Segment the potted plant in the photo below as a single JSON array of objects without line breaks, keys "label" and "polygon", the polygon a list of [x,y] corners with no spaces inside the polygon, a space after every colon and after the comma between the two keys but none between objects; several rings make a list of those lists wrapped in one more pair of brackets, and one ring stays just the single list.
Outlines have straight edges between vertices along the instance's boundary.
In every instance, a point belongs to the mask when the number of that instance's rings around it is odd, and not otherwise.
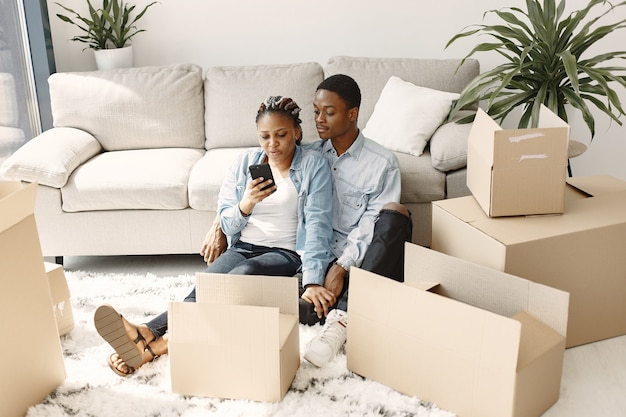
[{"label": "potted plant", "polygon": [[[617,84],[626,88],[626,67],[611,65],[608,61],[626,58],[626,51],[607,52],[591,57],[585,55],[592,46],[609,34],[626,26],[626,18],[616,22],[599,25],[599,21],[617,8],[626,5],[626,0],[614,5],[605,0],[590,0],[586,6],[565,16],[564,12],[566,0],[561,0],[557,5],[555,0],[526,0],[526,11],[516,7],[488,11],[484,14],[494,14],[504,22],[493,25],[472,25],[449,40],[446,47],[459,39],[474,35],[489,35],[492,42],[480,43],[471,50],[466,59],[478,52],[494,51],[504,57],[506,62],[481,74],[466,87],[453,107],[450,117],[454,116],[461,108],[479,101],[486,102],[486,112],[496,120],[503,121],[512,110],[521,105],[523,110],[519,123],[520,128],[537,126],[540,107],[542,103],[567,122],[567,105],[581,112],[593,140],[595,133],[595,121],[589,106],[593,105],[621,126],[620,117],[625,114],[619,98],[610,84]],[[473,120],[471,116],[462,121],[467,122]]]},{"label": "potted plant", "polygon": [[93,49],[97,65],[99,69],[119,68],[132,66],[132,46],[129,40],[134,36],[146,30],[137,28],[136,22],[143,17],[149,7],[158,2],[153,2],[144,7],[140,12],[131,18],[131,14],[137,6],[130,6],[122,0],[103,0],[101,8],[96,9],[89,0],[87,1],[89,17],[82,16],[71,8],[55,3],[74,16],[69,16],[61,14],[56,14],[62,21],[72,24],[79,28],[84,34],[75,36],[71,40],[87,44],[86,49]]}]

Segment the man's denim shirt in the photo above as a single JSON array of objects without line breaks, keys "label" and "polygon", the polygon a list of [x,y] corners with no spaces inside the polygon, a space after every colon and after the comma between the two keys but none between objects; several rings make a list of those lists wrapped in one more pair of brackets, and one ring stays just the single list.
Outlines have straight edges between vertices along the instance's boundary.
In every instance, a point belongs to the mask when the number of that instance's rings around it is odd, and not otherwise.
[{"label": "man's denim shirt", "polygon": [[[317,152],[297,146],[289,172],[289,176],[298,193],[298,223],[296,235],[296,249],[302,260],[303,285],[314,284],[323,285],[327,267],[334,257],[330,251],[332,234],[331,206],[327,203],[332,200],[332,179],[327,161]],[[248,219],[240,213],[239,204],[251,179],[248,169],[249,165],[262,163],[267,156],[261,148],[254,148],[243,153],[227,174],[219,193],[218,210],[221,226],[231,245],[239,239],[241,230],[246,226]]]},{"label": "man's denim shirt", "polygon": [[329,161],[333,178],[333,229],[332,250],[339,263],[345,266],[360,266],[366,251],[372,240],[375,221],[383,205],[390,202],[399,202],[401,191],[400,171],[397,159],[392,152],[375,142],[365,137],[360,131],[357,139],[345,153],[338,157],[331,140],[319,140],[306,147],[317,150]]}]

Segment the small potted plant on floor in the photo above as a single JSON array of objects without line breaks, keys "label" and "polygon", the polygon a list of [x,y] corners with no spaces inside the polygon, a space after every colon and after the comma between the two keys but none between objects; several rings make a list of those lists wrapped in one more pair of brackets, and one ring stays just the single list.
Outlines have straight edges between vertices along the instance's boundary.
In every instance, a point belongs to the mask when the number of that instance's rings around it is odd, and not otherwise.
[{"label": "small potted plant on floor", "polygon": [[146,30],[138,29],[136,25],[137,21],[143,17],[149,7],[153,6],[156,2],[150,3],[134,16],[130,16],[136,8],[135,4],[130,6],[122,0],[103,0],[101,8],[95,8],[89,0],[87,0],[89,15],[86,17],[59,3],[55,3],[72,15],[56,14],[62,21],[72,24],[80,29],[84,34],[75,36],[71,40],[87,44],[86,49],[93,49],[98,69],[104,69],[130,67],[133,65],[133,59],[132,46],[130,42],[131,38]]},{"label": "small potted plant on floor", "polygon": [[[455,35],[448,43],[446,47],[459,39],[474,35],[489,35],[490,41],[476,45],[465,59],[479,52],[495,52],[505,59],[505,63],[483,73],[467,86],[451,111],[451,117],[466,105],[482,101],[486,103],[486,112],[496,120],[503,121],[515,107],[522,106],[523,111],[519,124],[520,128],[537,126],[541,103],[567,122],[567,107],[580,111],[593,139],[595,132],[595,121],[589,105],[593,105],[621,126],[620,117],[625,114],[618,96],[611,85],[620,85],[626,89],[626,67],[615,65],[616,60],[626,60],[626,51],[604,52],[595,56],[589,56],[590,49],[612,32],[626,28],[626,19],[612,12],[618,8],[626,5],[624,1],[614,4],[604,0],[590,0],[584,8],[565,14],[566,0],[526,0],[526,10],[515,7],[487,11],[484,15],[493,14],[503,21],[493,25],[474,25]],[[605,23],[600,23],[611,17],[615,20]]]}]

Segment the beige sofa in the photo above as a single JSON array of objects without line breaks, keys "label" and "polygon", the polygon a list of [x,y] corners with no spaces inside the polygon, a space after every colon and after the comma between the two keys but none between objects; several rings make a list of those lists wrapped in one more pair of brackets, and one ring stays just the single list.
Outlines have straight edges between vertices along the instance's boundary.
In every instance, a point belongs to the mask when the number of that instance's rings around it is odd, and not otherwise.
[{"label": "beige sofa", "polygon": [[[162,67],[143,67],[118,70],[53,74],[49,80],[54,127],[28,142],[9,158],[0,169],[2,178],[39,182],[36,213],[43,253],[47,256],[198,253],[207,230],[214,219],[218,193],[226,168],[243,149],[258,145],[254,120],[260,102],[268,95],[289,95],[301,105],[305,143],[316,140],[312,101],[316,86],[328,75],[338,73],[350,74],[360,85],[363,97],[359,125],[365,127],[390,76],[394,75],[413,84],[458,93],[479,71],[477,61],[468,60],[457,72],[458,60],[392,59],[333,57],[324,65],[317,63],[259,66],[201,68],[191,64]],[[413,241],[426,246],[430,243],[430,201],[469,194],[465,185],[466,142],[470,126],[448,123],[438,127],[421,157],[397,152],[402,174],[402,202],[412,210],[415,227]]]}]

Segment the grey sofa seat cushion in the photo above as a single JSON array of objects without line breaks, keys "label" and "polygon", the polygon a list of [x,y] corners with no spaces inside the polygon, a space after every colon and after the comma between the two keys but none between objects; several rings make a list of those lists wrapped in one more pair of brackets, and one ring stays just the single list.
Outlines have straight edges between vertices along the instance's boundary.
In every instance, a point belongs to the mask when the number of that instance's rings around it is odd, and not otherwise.
[{"label": "grey sofa seat cushion", "polygon": [[68,212],[103,210],[146,209],[174,210],[188,208],[187,186],[190,172],[193,166],[203,155],[205,151],[200,149],[163,148],[157,149],[116,151],[101,153],[76,169],[69,179],[67,184],[61,190],[63,211]]},{"label": "grey sofa seat cushion", "polygon": [[312,102],[317,87],[324,77],[322,66],[318,63],[295,63],[297,64],[218,67],[209,68],[205,73],[205,95],[206,149],[233,147],[243,147],[258,146],[255,117],[261,103],[269,96],[287,96],[296,101],[302,110],[300,114],[302,121],[303,137],[305,142],[317,139],[317,132],[315,128]]},{"label": "grey sofa seat cushion", "polygon": [[51,104],[55,127],[74,127],[90,133],[99,141],[105,151],[175,147],[204,149],[204,107],[202,70],[199,66],[191,64],[180,64],[163,67],[138,67],[103,71],[56,73],[49,77]]},{"label": "grey sofa seat cushion", "polygon": [[192,168],[189,179],[188,192],[189,204],[192,209],[216,211],[219,193],[224,178],[226,174],[239,155],[250,148],[220,148],[216,149],[210,149],[206,153]]},{"label": "grey sofa seat cushion", "polygon": [[434,168],[431,163],[431,157],[429,151],[425,149],[425,152],[419,157],[408,154],[395,152],[401,171],[401,203],[405,204],[409,203],[423,203],[438,200],[445,198],[446,188],[446,174]]}]

